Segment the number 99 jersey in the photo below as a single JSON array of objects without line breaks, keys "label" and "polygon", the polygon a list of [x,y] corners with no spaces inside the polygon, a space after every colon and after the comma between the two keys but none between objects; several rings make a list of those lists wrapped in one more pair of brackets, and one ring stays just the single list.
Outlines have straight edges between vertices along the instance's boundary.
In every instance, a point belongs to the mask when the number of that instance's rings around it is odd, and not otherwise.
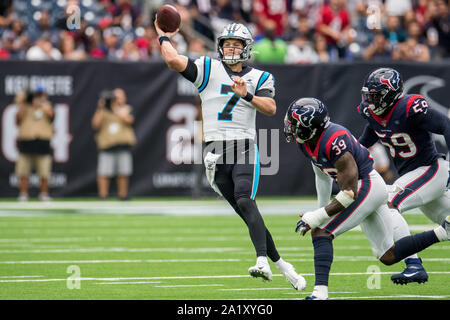
[{"label": "number 99 jersey", "polygon": [[316,167],[329,176],[336,180],[337,170],[334,165],[337,160],[347,152],[351,153],[355,161],[358,168],[358,180],[368,175],[373,169],[373,161],[368,150],[358,142],[348,129],[340,125],[331,122],[323,131],[313,151],[307,140],[304,144],[297,144],[306,157],[310,159]]},{"label": "number 99 jersey", "polygon": [[256,96],[274,97],[275,93],[274,80],[273,76],[269,73],[244,65],[242,71],[238,73],[233,72],[220,61],[209,57],[203,56],[194,61],[197,68],[197,77],[193,84],[197,87],[202,103],[203,129],[206,142],[215,141],[235,140],[248,139],[255,140],[256,132],[256,109],[251,103],[245,100],[233,92],[231,88],[233,76],[238,76],[244,79],[247,85],[247,91]]}]

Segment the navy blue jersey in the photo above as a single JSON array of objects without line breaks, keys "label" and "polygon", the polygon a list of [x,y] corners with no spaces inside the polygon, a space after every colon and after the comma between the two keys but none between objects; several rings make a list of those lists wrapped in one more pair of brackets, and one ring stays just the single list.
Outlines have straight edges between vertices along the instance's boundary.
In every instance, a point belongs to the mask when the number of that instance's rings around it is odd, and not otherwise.
[{"label": "navy blue jersey", "polygon": [[388,114],[382,118],[376,115],[370,110],[361,106],[358,107],[358,112],[368,121],[368,125],[362,137],[359,139],[360,143],[368,147],[372,145],[379,139],[382,144],[388,148],[398,173],[402,175],[419,167],[431,165],[435,160],[443,155],[438,153],[430,131],[423,125],[430,122],[432,116],[425,99],[420,95],[413,95],[409,94],[403,96],[393,107]]},{"label": "navy blue jersey", "polygon": [[334,165],[339,158],[347,152],[350,152],[355,160],[358,170],[358,179],[361,179],[373,170],[373,161],[368,150],[360,144],[348,129],[340,125],[330,122],[329,126],[323,131],[314,150],[312,150],[307,142],[302,144],[298,143],[300,149],[313,163],[325,173],[336,180],[337,170]]}]

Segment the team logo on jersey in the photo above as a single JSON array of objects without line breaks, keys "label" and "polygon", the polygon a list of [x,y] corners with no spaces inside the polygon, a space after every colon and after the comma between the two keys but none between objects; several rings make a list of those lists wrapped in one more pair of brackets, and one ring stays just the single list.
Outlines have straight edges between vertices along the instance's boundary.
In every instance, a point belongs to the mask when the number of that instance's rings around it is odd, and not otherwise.
[{"label": "team logo on jersey", "polygon": [[293,118],[294,118],[300,122],[303,127],[309,127],[312,125],[311,122],[313,119],[313,115],[315,111],[315,108],[311,106],[304,106],[301,110],[301,114],[298,114],[296,109],[292,114]]}]

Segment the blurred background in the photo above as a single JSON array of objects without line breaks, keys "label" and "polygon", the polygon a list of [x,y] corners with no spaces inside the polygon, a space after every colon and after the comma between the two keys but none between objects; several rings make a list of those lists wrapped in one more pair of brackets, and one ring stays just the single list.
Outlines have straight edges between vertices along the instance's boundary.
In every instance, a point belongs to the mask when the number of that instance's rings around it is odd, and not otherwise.
[{"label": "blurred background", "polygon": [[[316,96],[327,104],[333,121],[346,125],[358,138],[365,124],[356,111],[364,75],[381,65],[397,68],[404,76],[405,92],[423,94],[431,106],[447,113],[450,96],[450,20],[449,1],[439,0],[185,0],[174,1],[142,0],[79,0],[7,0],[0,3],[0,132],[1,138],[0,169],[0,197],[12,197],[24,202],[36,196],[45,201],[60,197],[117,197],[122,200],[143,196],[187,196],[197,198],[214,196],[204,176],[201,161],[201,119],[197,93],[193,85],[166,67],[160,56],[159,45],[153,25],[155,13],[162,4],[169,3],[176,6],[182,17],[180,33],[172,40],[178,51],[194,59],[203,55],[216,56],[216,36],[226,24],[235,21],[246,24],[253,33],[255,43],[252,64],[271,72],[276,80],[277,115],[273,117],[256,117],[263,173],[257,194],[267,196],[315,194],[312,169],[294,146],[286,144],[281,130],[285,110],[292,100],[301,96]],[[22,92],[28,93],[28,99],[19,99]],[[51,135],[39,135],[51,127]]]}]

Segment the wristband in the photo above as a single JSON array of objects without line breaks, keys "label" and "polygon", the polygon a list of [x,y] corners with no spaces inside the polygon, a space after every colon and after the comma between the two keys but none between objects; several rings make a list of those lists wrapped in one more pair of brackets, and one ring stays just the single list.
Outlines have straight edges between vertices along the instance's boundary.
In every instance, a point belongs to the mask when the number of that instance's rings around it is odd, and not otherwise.
[{"label": "wristband", "polygon": [[353,194],[353,192],[350,191],[340,191],[336,196],[335,198],[340,204],[346,208],[352,204],[355,200],[350,194],[350,192]]},{"label": "wristband", "polygon": [[320,208],[310,212],[305,213],[302,218],[303,221],[309,225],[311,229],[314,229],[318,227],[326,221],[329,217],[324,207]]},{"label": "wristband", "polygon": [[250,102],[252,101],[254,96],[250,93],[247,91],[247,93],[245,97],[243,97],[243,99],[249,102]]},{"label": "wristband", "polygon": [[164,40],[165,41],[171,42],[169,37],[162,35],[161,34],[158,38],[158,40],[160,44],[161,46]]}]

